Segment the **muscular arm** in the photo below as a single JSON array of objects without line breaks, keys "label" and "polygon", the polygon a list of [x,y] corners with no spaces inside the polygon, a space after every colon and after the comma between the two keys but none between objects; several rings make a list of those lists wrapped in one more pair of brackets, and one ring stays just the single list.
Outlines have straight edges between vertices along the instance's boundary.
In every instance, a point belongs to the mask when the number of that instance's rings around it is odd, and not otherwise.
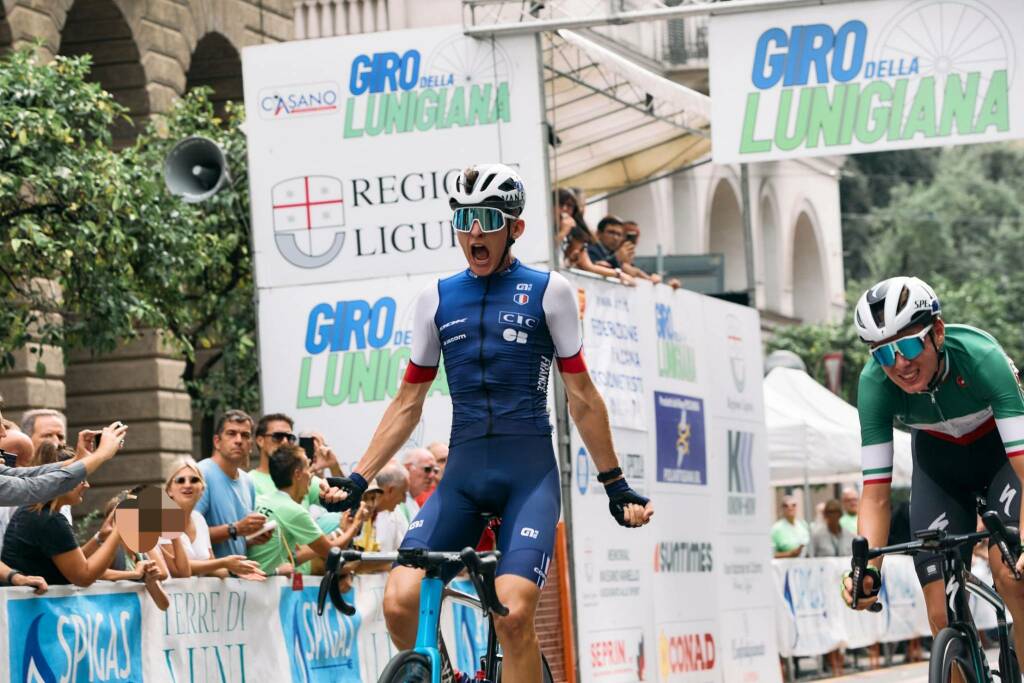
[{"label": "muscular arm", "polygon": [[428,381],[414,383],[404,379],[395,397],[387,408],[374,434],[366,451],[354,469],[368,480],[375,476],[405,443],[420,420],[423,404],[432,383]]},{"label": "muscular arm", "polygon": [[566,388],[570,415],[576,425],[585,444],[599,472],[609,470],[619,466],[619,462],[614,450],[607,410],[603,400],[592,381],[588,371],[572,373],[562,372],[562,378]]},{"label": "muscular arm", "polygon": [[[858,510],[858,534],[867,538],[870,547],[876,547],[884,545],[888,538],[891,520],[891,483],[877,483],[864,485]],[[883,558],[879,557],[870,561],[873,566],[881,567]]]}]

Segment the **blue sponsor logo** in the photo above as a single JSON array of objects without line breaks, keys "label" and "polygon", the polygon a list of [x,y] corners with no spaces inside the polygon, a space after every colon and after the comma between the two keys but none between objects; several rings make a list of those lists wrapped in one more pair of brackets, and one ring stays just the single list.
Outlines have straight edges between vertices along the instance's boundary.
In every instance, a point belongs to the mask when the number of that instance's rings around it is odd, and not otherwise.
[{"label": "blue sponsor logo", "polygon": [[407,330],[395,331],[396,303],[392,297],[383,297],[371,303],[365,300],[354,300],[318,303],[308,313],[305,341],[306,351],[313,356],[327,351],[335,352],[353,349],[382,348],[390,343],[409,345],[411,336]]},{"label": "blue sponsor logo", "polygon": [[590,472],[590,460],[584,447],[580,447],[577,454],[576,469],[576,479],[577,487],[581,494],[586,494],[589,488]]},{"label": "blue sponsor logo", "polygon": [[[289,587],[282,587],[279,609],[281,625],[288,654],[293,683],[361,683],[357,635],[361,619],[358,612],[351,617],[347,617],[328,604],[322,616],[318,616],[316,605],[319,587],[313,586],[300,591],[294,591]],[[355,604],[354,590],[345,595],[346,602]]]},{"label": "blue sponsor logo", "polygon": [[421,60],[421,53],[413,48],[401,54],[392,51],[375,53],[371,55],[358,55],[351,64],[349,89],[352,95],[360,95],[366,93],[375,93],[405,91],[411,90],[416,87],[419,79]]},{"label": "blue sponsor logo", "polygon": [[106,683],[134,683],[142,680],[141,645],[141,614],[139,596],[134,593],[11,600],[7,604],[7,624],[10,659],[10,680],[55,683],[59,681],[102,681]]},{"label": "blue sponsor logo", "polygon": [[707,484],[707,466],[703,404],[703,399],[655,391],[656,448],[657,452],[657,481],[682,484],[703,485]]},{"label": "blue sponsor logo", "polygon": [[501,311],[499,314],[499,323],[529,330],[536,329],[539,323],[538,318],[520,313],[511,311]]}]

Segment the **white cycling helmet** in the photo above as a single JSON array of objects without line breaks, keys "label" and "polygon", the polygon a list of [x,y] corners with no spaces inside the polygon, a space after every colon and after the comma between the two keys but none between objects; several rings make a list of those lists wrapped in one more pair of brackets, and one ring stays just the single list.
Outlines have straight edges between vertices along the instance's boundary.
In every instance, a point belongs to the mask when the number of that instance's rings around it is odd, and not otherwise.
[{"label": "white cycling helmet", "polygon": [[472,165],[461,172],[455,182],[455,186],[450,195],[449,204],[451,209],[470,206],[482,206],[496,208],[510,215],[517,217],[521,215],[525,205],[525,190],[522,180],[516,171],[506,165],[497,163]]},{"label": "white cycling helmet", "polygon": [[862,340],[869,343],[876,343],[896,335],[905,329],[916,324],[927,324],[940,315],[941,308],[939,300],[930,285],[915,277],[900,276],[883,280],[864,292],[858,301],[854,315],[854,321],[857,333]]}]

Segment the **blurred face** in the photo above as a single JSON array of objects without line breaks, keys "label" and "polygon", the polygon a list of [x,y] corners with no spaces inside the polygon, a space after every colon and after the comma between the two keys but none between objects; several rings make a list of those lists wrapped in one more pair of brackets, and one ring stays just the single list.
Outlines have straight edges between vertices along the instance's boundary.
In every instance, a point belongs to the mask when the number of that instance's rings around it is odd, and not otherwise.
[{"label": "blurred face", "polygon": [[[497,271],[505,248],[509,233],[509,224],[511,223],[512,238],[518,239],[523,233],[525,229],[525,224],[523,220],[507,221],[504,228],[493,232],[486,233],[482,231],[479,222],[474,222],[470,232],[457,232],[458,240],[471,271],[474,275],[485,277]],[[512,257],[508,254],[506,260]]]},{"label": "blurred face", "polygon": [[572,240],[569,244],[564,253],[566,262],[571,266],[576,266],[578,263],[585,248],[585,242],[578,240]]},{"label": "blurred face", "polygon": [[214,436],[214,452],[223,459],[236,467],[245,465],[252,450],[253,440],[253,433],[252,424],[246,420],[242,422],[225,422],[222,433]]},{"label": "blurred face", "polygon": [[[929,383],[937,371],[941,356],[935,348],[941,348],[944,340],[944,325],[941,319],[935,319],[930,335],[924,337],[922,350],[916,358],[909,360],[897,351],[893,366],[881,367],[889,379],[906,393],[919,393],[927,390]],[[904,338],[913,336],[924,330],[924,325],[916,325],[895,336],[891,337],[872,347],[874,349],[882,345]]]},{"label": "blurred face", "polygon": [[405,499],[407,487],[403,482],[395,485],[386,486],[383,493],[380,498],[377,509],[387,511],[393,511],[397,505]]},{"label": "blurred face", "polygon": [[840,519],[842,515],[842,509],[838,506],[833,507],[835,508],[826,507],[824,514],[825,521],[830,529],[834,529],[838,528]]},{"label": "blurred face", "polygon": [[0,437],[0,449],[4,450],[17,456],[17,466],[22,467],[27,466],[31,460],[34,452],[34,447],[30,438],[22,432],[18,431],[10,430],[6,432],[6,437]]},{"label": "blurred face", "polygon": [[784,518],[791,522],[795,521],[797,510],[797,506],[796,501],[791,500],[787,500],[782,503],[781,509]]},{"label": "blurred face", "polygon": [[842,506],[844,511],[848,514],[854,515],[857,514],[859,501],[857,493],[853,491],[844,491],[842,495]]},{"label": "blurred face", "polygon": [[416,456],[414,460],[406,466],[409,472],[409,493],[414,497],[416,497],[436,483],[438,470],[434,456],[428,452],[425,452]]},{"label": "blurred face", "polygon": [[611,251],[615,251],[622,244],[624,237],[624,229],[622,225],[618,224],[608,224],[603,231],[598,234],[598,238],[605,247]]},{"label": "blurred face", "polygon": [[293,483],[300,496],[304,496],[308,489],[312,476],[311,463],[306,455],[303,453],[296,458],[298,465],[293,478]]},{"label": "blurred face", "polygon": [[634,243],[638,241],[640,232],[638,226],[634,223],[628,223],[623,225],[624,237],[632,236]]},{"label": "blurred face", "polygon": [[436,464],[438,468],[437,479],[440,480],[443,476],[448,459],[449,449],[446,445],[439,443],[435,443],[428,448],[435,457]]},{"label": "blurred face", "polygon": [[190,467],[184,466],[177,471],[171,478],[167,491],[170,498],[184,508],[189,510],[193,509],[203,493],[204,486],[198,473]]},{"label": "blurred face", "polygon": [[293,443],[297,443],[297,438],[293,433],[291,425],[287,422],[283,420],[272,420],[267,425],[267,429],[265,435],[257,436],[255,440],[261,456],[269,457],[278,448],[286,442]]},{"label": "blurred face", "polygon": [[35,421],[33,434],[30,435],[36,449],[41,444],[48,441],[61,448],[65,445],[66,439],[66,431],[63,420],[55,416],[39,416]]}]

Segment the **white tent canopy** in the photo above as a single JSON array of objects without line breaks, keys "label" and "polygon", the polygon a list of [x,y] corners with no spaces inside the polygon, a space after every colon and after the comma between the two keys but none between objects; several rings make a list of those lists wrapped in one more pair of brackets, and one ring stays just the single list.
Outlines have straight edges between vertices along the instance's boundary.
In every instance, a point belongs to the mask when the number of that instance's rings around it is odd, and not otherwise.
[{"label": "white tent canopy", "polygon": [[[764,379],[764,396],[771,479],[773,486],[800,485],[806,483],[858,482],[861,475],[859,419],[857,409],[827,389],[801,370],[780,367],[772,370]],[[893,485],[909,486],[911,470],[910,434],[894,429],[895,455]]]}]

